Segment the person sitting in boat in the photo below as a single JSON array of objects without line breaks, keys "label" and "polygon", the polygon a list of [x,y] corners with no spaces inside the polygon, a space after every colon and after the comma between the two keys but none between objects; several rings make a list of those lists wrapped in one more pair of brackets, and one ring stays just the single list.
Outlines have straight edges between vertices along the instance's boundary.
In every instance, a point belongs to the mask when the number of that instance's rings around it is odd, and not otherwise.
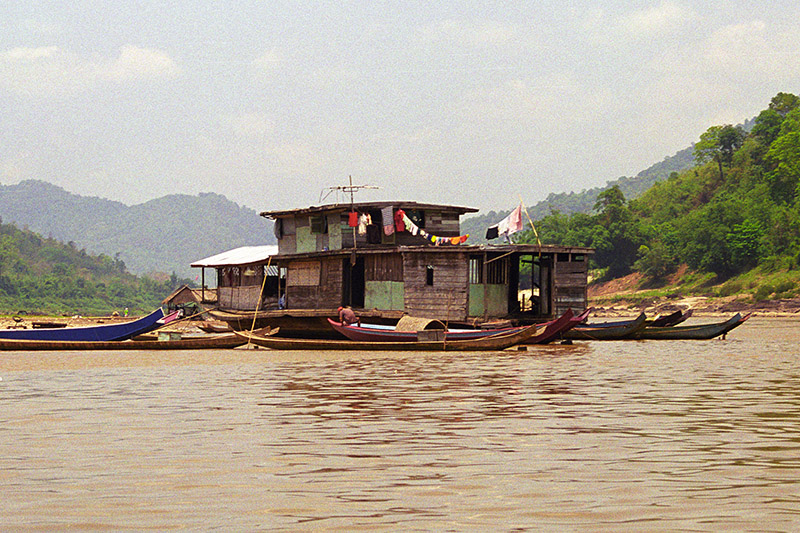
[{"label": "person sitting in boat", "polygon": [[360,326],[360,321],[354,312],[349,306],[345,307],[338,307],[339,321],[344,325],[350,325],[356,323]]}]

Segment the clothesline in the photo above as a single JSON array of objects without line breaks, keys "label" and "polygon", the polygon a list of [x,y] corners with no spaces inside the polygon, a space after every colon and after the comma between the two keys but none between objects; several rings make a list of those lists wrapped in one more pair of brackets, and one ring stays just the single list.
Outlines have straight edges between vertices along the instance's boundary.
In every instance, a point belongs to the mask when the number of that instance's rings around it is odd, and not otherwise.
[{"label": "clothesline", "polygon": [[[440,245],[445,244],[456,245],[465,243],[469,237],[469,234],[453,237],[443,237],[431,234],[421,228],[401,209],[394,210],[392,207],[386,207],[381,210],[381,215],[383,223],[384,234],[388,236],[396,232],[406,231],[415,236],[419,236],[435,245]],[[354,211],[349,213],[348,222],[349,227],[357,227],[357,231],[359,235],[365,235],[367,232],[367,227],[373,224],[371,215],[367,213],[363,214]]]},{"label": "clothesline", "polygon": [[402,220],[406,230],[415,235],[419,235],[425,239],[436,245],[447,244],[457,245],[466,242],[469,236],[468,234],[455,237],[441,237],[430,234],[423,229],[419,228],[402,210],[398,210],[398,214],[402,213]]}]

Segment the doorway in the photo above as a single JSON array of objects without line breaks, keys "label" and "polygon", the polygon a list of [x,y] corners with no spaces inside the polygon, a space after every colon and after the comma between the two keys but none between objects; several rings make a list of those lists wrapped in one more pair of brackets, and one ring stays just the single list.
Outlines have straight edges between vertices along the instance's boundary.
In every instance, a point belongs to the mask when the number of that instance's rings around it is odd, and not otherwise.
[{"label": "doorway", "polygon": [[350,306],[354,308],[363,308],[365,301],[365,261],[363,256],[355,258],[354,264],[351,257],[343,258],[343,281],[342,304],[346,306]]}]

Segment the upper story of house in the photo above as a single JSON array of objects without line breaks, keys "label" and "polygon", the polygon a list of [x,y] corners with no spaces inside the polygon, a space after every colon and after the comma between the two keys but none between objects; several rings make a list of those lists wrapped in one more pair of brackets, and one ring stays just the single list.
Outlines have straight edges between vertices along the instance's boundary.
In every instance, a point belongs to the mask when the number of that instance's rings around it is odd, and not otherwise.
[{"label": "upper story of house", "polygon": [[260,213],[263,217],[273,219],[280,255],[318,252],[357,248],[409,246],[419,246],[462,243],[465,239],[460,232],[460,216],[467,213],[475,213],[479,209],[464,207],[399,201],[395,202],[374,202],[328,205],[281,211],[269,211]]}]

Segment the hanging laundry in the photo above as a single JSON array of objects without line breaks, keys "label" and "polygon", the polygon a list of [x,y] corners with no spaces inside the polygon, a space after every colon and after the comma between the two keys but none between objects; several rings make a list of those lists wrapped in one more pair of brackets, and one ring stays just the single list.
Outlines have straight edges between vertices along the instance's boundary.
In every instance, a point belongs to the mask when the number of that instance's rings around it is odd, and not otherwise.
[{"label": "hanging laundry", "polygon": [[381,211],[382,222],[385,235],[393,235],[395,227],[393,216],[393,209],[390,205],[389,207],[384,207]]},{"label": "hanging laundry", "polygon": [[423,229],[418,227],[407,215],[404,218],[405,228],[414,235],[418,235],[435,245],[440,245],[444,244],[457,245],[461,244],[467,241],[469,234],[453,237],[442,237],[430,234]]},{"label": "hanging laundry", "polygon": [[405,223],[404,221],[405,213],[402,209],[398,209],[394,215],[394,219],[396,230],[397,232],[401,232],[405,230]]},{"label": "hanging laundry", "polygon": [[362,214],[359,218],[358,228],[357,231],[359,235],[365,235],[367,232],[367,227],[370,222],[368,214]]},{"label": "hanging laundry", "polygon": [[415,236],[419,234],[421,230],[408,216],[404,214],[403,220],[405,225],[406,230]]},{"label": "hanging laundry", "polygon": [[486,239],[494,239],[501,235],[508,241],[510,236],[514,233],[522,231],[523,227],[522,218],[522,204],[520,203],[509,215],[497,224],[488,228],[486,234]]},{"label": "hanging laundry", "polygon": [[348,226],[350,227],[354,227],[358,226],[358,222],[359,218],[357,212],[353,211],[348,213],[349,217],[348,218]]}]

